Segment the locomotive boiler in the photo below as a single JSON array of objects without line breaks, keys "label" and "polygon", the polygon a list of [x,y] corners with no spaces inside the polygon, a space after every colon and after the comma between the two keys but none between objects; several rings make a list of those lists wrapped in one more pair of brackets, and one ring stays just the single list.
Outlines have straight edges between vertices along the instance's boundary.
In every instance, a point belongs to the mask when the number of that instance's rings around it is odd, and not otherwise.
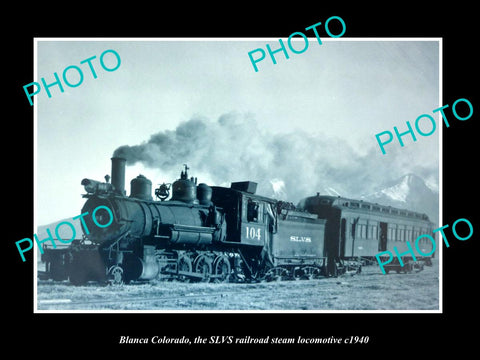
[{"label": "locomotive boiler", "polygon": [[[327,256],[325,245],[325,220],[319,219],[317,215],[298,211],[282,202],[255,194],[256,183],[249,181],[232,183],[230,188],[209,186],[189,177],[186,164],[179,179],[171,184],[172,197],[167,201],[171,185],[163,183],[155,192],[157,199],[152,199],[152,182],[141,175],[131,181],[131,190],[128,197],[125,190],[125,158],[112,157],[111,183],[107,174],[106,183],[84,178],[81,183],[86,191],[82,213],[92,213],[95,208],[108,209],[112,212],[96,211],[94,217],[82,217],[83,239],[73,241],[67,249],[45,248],[42,257],[49,277],[58,280],[68,279],[75,284],[82,284],[88,281],[111,281],[115,283],[171,278],[189,281],[245,281],[257,279],[271,279],[281,276],[295,276],[310,277],[325,273]],[[112,223],[107,227],[93,226],[93,222],[99,224]]]}]

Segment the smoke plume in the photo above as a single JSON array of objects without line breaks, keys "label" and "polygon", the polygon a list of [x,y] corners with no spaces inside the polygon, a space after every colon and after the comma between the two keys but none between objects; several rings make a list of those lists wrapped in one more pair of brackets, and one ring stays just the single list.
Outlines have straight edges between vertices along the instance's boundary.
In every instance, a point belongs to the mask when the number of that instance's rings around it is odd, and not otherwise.
[{"label": "smoke plume", "polygon": [[194,118],[180,124],[174,131],[170,130],[162,131],[152,135],[149,140],[138,145],[125,145],[115,149],[114,156],[126,157],[128,166],[139,162],[147,167],[160,169],[167,173],[178,173],[184,163],[189,165],[191,175],[199,177],[199,182],[204,182],[202,175],[210,181],[209,185],[218,185],[229,186],[230,182],[249,180],[258,182],[257,193],[294,202],[318,192],[357,198],[361,195],[372,191],[373,188],[407,173],[417,170],[429,175],[436,170],[425,167],[412,168],[411,160],[397,155],[392,151],[388,162],[383,162],[379,151],[372,146],[365,155],[360,155],[343,140],[330,138],[323,135],[297,131],[286,134],[274,134],[260,126],[256,120],[250,115],[232,113],[221,116],[216,122],[203,118]]}]

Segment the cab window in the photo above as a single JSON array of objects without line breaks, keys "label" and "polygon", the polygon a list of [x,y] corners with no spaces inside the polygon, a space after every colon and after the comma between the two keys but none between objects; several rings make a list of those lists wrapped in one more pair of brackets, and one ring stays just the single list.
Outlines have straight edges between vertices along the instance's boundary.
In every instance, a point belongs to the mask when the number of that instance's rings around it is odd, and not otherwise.
[{"label": "cab window", "polygon": [[250,199],[248,199],[247,206],[247,221],[250,222],[258,222],[259,220],[259,203]]}]

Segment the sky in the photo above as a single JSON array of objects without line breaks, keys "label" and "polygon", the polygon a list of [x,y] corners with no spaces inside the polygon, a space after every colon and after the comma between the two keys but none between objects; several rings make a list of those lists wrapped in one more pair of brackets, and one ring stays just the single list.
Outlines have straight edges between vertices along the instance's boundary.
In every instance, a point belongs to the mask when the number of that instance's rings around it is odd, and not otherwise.
[{"label": "sky", "polygon": [[[413,123],[420,114],[430,114],[440,123],[432,110],[440,107],[439,39],[400,40],[382,39],[325,39],[320,46],[315,38],[309,38],[309,48],[301,54],[289,53],[289,60],[277,52],[275,66],[268,57],[257,64],[259,71],[255,73],[247,52],[269,45],[274,49],[279,46],[278,39],[163,39],[149,40],[127,39],[64,39],[37,39],[36,74],[32,81],[53,83],[55,71],[61,77],[65,68],[74,64],[83,71],[83,82],[77,87],[64,86],[64,93],[56,86],[50,87],[52,98],[43,90],[34,97],[36,118],[36,224],[41,225],[78,215],[85,200],[80,196],[85,193],[80,183],[83,178],[102,180],[110,171],[110,157],[119,146],[147,146],[156,153],[158,166],[147,161],[139,161],[127,167],[126,188],[128,193],[130,180],[141,173],[151,179],[154,186],[163,182],[172,182],[179,174],[184,162],[188,161],[192,174],[215,186],[256,176],[256,182],[269,183],[267,176],[283,181],[288,188],[297,178],[298,189],[304,192],[310,188],[308,169],[311,165],[318,180],[313,186],[337,186],[354,195],[364,189],[353,185],[360,172],[378,173],[377,178],[361,176],[364,181],[377,185],[387,177],[398,177],[410,172],[420,173],[434,186],[438,186],[440,125],[433,135],[412,140],[405,138],[405,148],[396,142],[386,146],[387,154],[382,156],[374,135],[397,126],[406,130],[406,121]],[[100,66],[100,54],[109,49],[116,51],[122,60],[117,70],[108,72]],[[168,136],[174,139],[174,150],[152,141]],[[98,78],[93,78],[87,63],[80,62],[91,57]],[[104,56],[106,67],[113,67],[116,61],[110,52]],[[69,70],[68,75],[71,82],[75,82],[75,70]],[[346,177],[350,180],[343,185],[332,182]],[[179,130],[186,130],[188,136],[178,137]],[[171,156],[178,148],[179,157]],[[329,163],[328,167],[320,166],[320,162]],[[161,161],[170,156],[170,162]]]}]

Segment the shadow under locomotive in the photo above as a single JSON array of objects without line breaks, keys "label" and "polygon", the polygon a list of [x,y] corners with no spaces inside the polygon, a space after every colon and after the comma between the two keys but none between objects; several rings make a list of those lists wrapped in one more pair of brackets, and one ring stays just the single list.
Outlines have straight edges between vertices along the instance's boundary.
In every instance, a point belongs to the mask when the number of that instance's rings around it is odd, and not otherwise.
[{"label": "shadow under locomotive", "polygon": [[[105,224],[111,220],[108,212],[96,211],[95,218],[85,217],[82,226],[85,234],[82,240],[76,240],[66,249],[44,247],[42,257],[46,270],[42,277],[58,280],[68,280],[76,286],[91,281],[122,283],[160,279],[177,279],[187,281],[247,281],[302,278],[307,279],[322,276],[335,276],[346,271],[360,271],[359,256],[372,260],[380,248],[387,247],[387,233],[383,236],[384,224],[378,227],[377,241],[373,241],[370,249],[360,255],[352,242],[350,254],[346,249],[349,239],[355,241],[355,228],[361,216],[353,210],[335,206],[333,197],[314,196],[302,200],[298,206],[255,194],[256,183],[249,181],[232,183],[230,188],[208,186],[188,177],[187,165],[178,180],[171,184],[172,195],[169,201],[170,184],[163,184],[154,192],[158,200],[152,200],[152,182],[141,175],[131,181],[130,196],[125,195],[125,158],[112,157],[111,184],[107,174],[105,183],[87,179],[81,180],[87,193],[83,195],[87,200],[82,209],[82,213],[91,212],[99,206],[107,206],[113,214],[113,222],[107,227],[93,226],[93,222]],[[348,233],[346,227],[347,219],[345,214],[355,215],[354,225]],[[422,216],[412,217],[426,226],[430,222]],[[380,216],[388,216],[390,225],[399,217],[388,213]]]}]

